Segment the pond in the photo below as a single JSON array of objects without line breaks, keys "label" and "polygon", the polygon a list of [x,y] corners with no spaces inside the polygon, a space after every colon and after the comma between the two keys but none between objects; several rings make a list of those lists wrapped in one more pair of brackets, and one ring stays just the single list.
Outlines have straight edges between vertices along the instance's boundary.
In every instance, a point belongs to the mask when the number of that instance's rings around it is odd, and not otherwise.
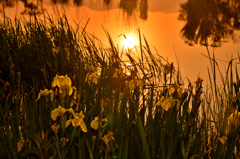
[{"label": "pond", "polygon": [[[65,13],[73,27],[77,22],[82,27],[86,26],[86,30],[100,39],[107,47],[109,44],[104,29],[106,29],[112,37],[114,44],[120,48],[125,47],[133,48],[139,46],[138,29],[145,36],[153,53],[159,54],[169,61],[174,63],[175,67],[179,64],[181,72],[183,78],[188,77],[193,83],[200,75],[206,82],[208,78],[207,69],[209,66],[209,59],[203,56],[208,54],[205,44],[205,38],[208,41],[210,54],[214,53],[220,67],[221,71],[225,71],[231,58],[238,58],[240,36],[238,28],[240,28],[239,2],[234,1],[196,0],[171,0],[167,1],[151,0],[49,0],[22,0],[18,1],[6,0],[1,0],[2,4],[0,10],[2,15],[5,15],[13,19],[22,17],[30,14],[37,13],[37,16],[42,16],[44,12],[52,16],[61,16]],[[125,35],[127,39],[122,36],[120,35]],[[1,20],[4,18],[1,15]]]}]

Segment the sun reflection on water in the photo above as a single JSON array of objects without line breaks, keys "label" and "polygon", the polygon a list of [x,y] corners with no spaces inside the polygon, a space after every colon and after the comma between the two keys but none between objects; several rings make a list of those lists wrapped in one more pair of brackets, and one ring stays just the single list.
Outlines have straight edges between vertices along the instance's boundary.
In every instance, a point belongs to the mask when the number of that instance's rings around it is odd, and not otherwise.
[{"label": "sun reflection on water", "polygon": [[124,35],[126,34],[122,34],[118,36],[122,36],[122,41],[121,39],[122,46],[126,49],[131,49],[137,45],[137,42],[135,37],[131,34],[128,34]]},{"label": "sun reflection on water", "polygon": [[124,38],[123,44],[125,48],[129,48],[129,49],[133,48],[136,44],[135,38],[133,36],[129,35],[127,35],[125,40]]}]

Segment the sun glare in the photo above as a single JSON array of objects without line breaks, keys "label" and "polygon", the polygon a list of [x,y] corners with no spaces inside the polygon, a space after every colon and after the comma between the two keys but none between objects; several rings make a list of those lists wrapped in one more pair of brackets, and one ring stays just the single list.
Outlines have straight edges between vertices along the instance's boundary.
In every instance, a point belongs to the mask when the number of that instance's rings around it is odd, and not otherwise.
[{"label": "sun glare", "polygon": [[127,35],[125,40],[124,38],[123,44],[125,48],[129,48],[130,49],[134,47],[136,43],[136,42],[133,36],[129,35]]}]

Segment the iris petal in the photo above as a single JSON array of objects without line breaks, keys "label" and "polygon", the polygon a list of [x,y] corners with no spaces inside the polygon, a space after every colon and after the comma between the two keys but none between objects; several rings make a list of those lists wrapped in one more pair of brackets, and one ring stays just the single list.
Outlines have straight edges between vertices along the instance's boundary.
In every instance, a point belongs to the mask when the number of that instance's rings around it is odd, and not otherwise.
[{"label": "iris petal", "polygon": [[91,123],[91,127],[95,130],[99,129],[98,128],[98,125],[99,121],[98,117],[95,117],[95,121],[94,119]]},{"label": "iris petal", "polygon": [[54,109],[51,113],[51,118],[55,121],[56,120],[58,115],[63,115],[65,112],[66,111],[64,107],[63,109],[60,105],[58,108]]}]

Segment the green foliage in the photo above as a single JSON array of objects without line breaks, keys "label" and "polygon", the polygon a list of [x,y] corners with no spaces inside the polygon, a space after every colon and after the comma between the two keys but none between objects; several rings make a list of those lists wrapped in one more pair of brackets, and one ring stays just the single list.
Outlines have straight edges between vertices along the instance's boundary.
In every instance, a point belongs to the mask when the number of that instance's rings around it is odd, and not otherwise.
[{"label": "green foliage", "polygon": [[[146,39],[139,31],[140,53],[135,55],[137,48],[120,51],[115,46],[108,32],[104,30],[109,41],[109,47],[105,47],[97,38],[86,32],[84,28],[75,30],[70,26],[66,17],[59,18],[56,24],[49,17],[41,20],[36,17],[29,20],[11,20],[5,17],[4,21],[0,23],[1,40],[0,45],[0,117],[0,158],[112,158],[220,158],[239,157],[239,153],[234,151],[239,141],[240,126],[228,122],[232,106],[235,110],[239,110],[239,76],[236,68],[236,82],[234,82],[232,69],[233,59],[229,64],[225,79],[222,75],[223,88],[219,88],[216,81],[217,61],[209,56],[213,77],[209,74],[211,87],[203,91],[203,80],[199,77],[195,83],[189,82],[188,87],[184,90],[180,72],[174,70],[174,65],[163,58],[152,53]],[[53,80],[56,75],[61,79],[70,77],[64,85],[61,80],[53,84]],[[221,143],[221,137],[227,137],[226,143]],[[127,60],[122,60],[120,56],[125,56]]]}]

